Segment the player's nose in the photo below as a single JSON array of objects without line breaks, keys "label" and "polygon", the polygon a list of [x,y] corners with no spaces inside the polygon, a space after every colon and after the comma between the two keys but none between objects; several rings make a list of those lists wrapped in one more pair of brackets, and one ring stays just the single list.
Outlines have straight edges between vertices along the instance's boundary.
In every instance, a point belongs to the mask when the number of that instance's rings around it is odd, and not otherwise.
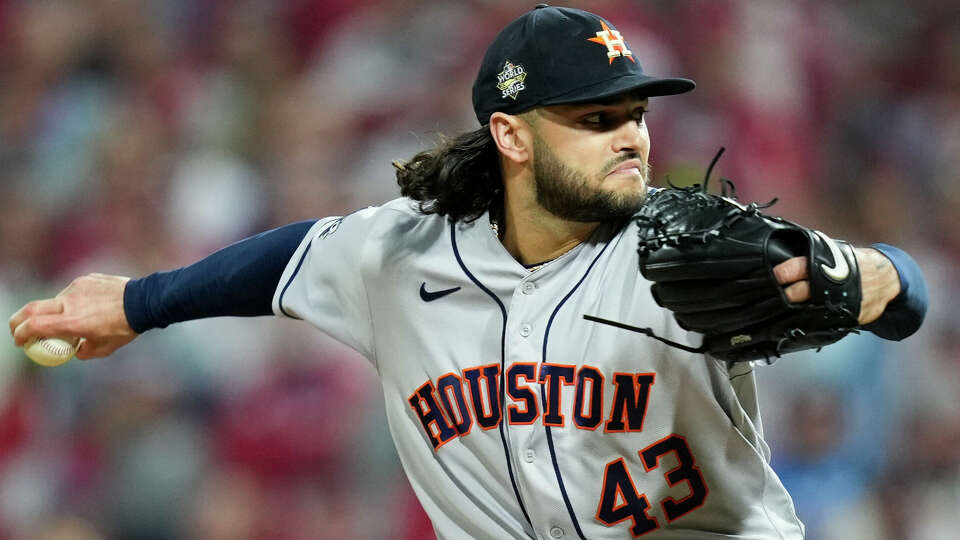
[{"label": "player's nose", "polygon": [[648,131],[645,122],[627,121],[622,124],[613,132],[612,149],[615,153],[625,152],[637,152],[645,157],[648,155],[650,143]]}]

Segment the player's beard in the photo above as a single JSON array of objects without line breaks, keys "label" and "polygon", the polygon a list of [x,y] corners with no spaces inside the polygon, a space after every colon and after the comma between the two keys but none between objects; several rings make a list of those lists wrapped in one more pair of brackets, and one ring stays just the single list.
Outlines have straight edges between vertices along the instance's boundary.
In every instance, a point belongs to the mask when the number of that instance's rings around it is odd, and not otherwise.
[{"label": "player's beard", "polygon": [[641,159],[638,153],[618,157],[605,164],[598,175],[600,180],[593,181],[586,175],[566,165],[538,135],[534,137],[534,179],[536,194],[536,199],[540,206],[556,216],[567,220],[581,222],[600,222],[628,218],[639,210],[643,203],[650,177],[650,166],[645,161],[641,171],[643,184],[641,189],[629,193],[606,191],[597,186],[608,172],[619,164],[630,159]]}]

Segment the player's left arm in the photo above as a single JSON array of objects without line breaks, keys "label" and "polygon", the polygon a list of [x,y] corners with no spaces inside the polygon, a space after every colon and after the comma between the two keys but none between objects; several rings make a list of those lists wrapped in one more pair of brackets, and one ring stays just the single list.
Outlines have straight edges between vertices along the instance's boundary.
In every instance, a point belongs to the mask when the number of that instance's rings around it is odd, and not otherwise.
[{"label": "player's left arm", "polygon": [[[858,321],[863,328],[887,340],[901,340],[915,333],[920,327],[925,317],[929,301],[927,284],[921,271],[915,260],[906,252],[893,246],[878,243],[869,248],[856,248],[855,253],[860,272],[862,299]],[[788,299],[795,303],[809,299],[809,285],[806,280],[807,262],[805,257],[797,257],[788,260],[775,267],[774,272],[779,282],[784,285]]]}]

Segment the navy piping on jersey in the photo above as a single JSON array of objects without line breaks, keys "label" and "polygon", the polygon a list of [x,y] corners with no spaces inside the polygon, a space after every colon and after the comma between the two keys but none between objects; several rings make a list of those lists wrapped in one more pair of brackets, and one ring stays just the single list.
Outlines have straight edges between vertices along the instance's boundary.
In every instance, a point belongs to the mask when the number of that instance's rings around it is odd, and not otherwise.
[{"label": "navy piping on jersey", "polygon": [[[581,539],[587,540],[580,526],[567,494],[557,459],[553,441],[551,427],[544,424],[551,458],[561,493],[569,515],[576,531]],[[584,274],[580,279],[558,304],[548,320],[543,340],[542,363],[547,361],[547,347],[551,326],[561,308],[585,280],[609,245],[609,240],[590,264]],[[546,412],[548,404],[546,400],[547,392],[545,384],[541,382],[541,397],[543,409]]]},{"label": "navy piping on jersey", "polygon": [[505,337],[507,321],[507,315],[506,308],[498,297],[478,280],[466,267],[459,253],[456,240],[455,223],[451,222],[450,226],[451,234],[451,243],[455,258],[463,271],[470,280],[485,293],[492,298],[499,308],[501,312],[503,322],[501,332],[501,363],[499,404],[502,416],[499,425],[499,431],[506,459],[508,472],[515,495],[522,512],[529,525],[533,528],[533,525],[525,508],[514,476],[511,458],[505,435],[506,416],[505,375]]},{"label": "navy piping on jersey", "polygon": [[300,318],[293,315],[286,311],[283,306],[283,300],[284,296],[299,272],[312,245],[312,241],[307,245],[296,267],[281,292],[278,302],[278,306],[281,312],[288,317],[299,320]]},{"label": "navy piping on jersey", "polygon": [[[278,302],[278,306],[281,312],[288,317],[299,320],[301,319],[293,315],[286,311],[283,306],[283,299],[288,289],[299,272],[312,245],[312,240],[307,245],[296,267],[281,292]],[[329,231],[330,227],[335,223],[341,225],[343,220],[354,213],[359,212],[360,208],[343,216],[328,220],[324,225],[323,229],[317,232],[314,238],[324,234]]]}]

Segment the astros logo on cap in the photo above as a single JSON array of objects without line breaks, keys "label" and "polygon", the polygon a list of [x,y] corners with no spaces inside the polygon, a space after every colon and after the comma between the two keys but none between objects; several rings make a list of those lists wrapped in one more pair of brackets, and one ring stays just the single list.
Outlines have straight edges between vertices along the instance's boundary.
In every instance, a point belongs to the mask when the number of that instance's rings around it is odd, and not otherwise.
[{"label": "astros logo on cap", "polygon": [[607,54],[610,65],[618,57],[623,56],[635,63],[635,61],[632,56],[632,52],[628,49],[619,31],[610,29],[605,22],[600,21],[603,30],[596,32],[596,37],[588,38],[589,41],[605,45],[608,51]]}]

